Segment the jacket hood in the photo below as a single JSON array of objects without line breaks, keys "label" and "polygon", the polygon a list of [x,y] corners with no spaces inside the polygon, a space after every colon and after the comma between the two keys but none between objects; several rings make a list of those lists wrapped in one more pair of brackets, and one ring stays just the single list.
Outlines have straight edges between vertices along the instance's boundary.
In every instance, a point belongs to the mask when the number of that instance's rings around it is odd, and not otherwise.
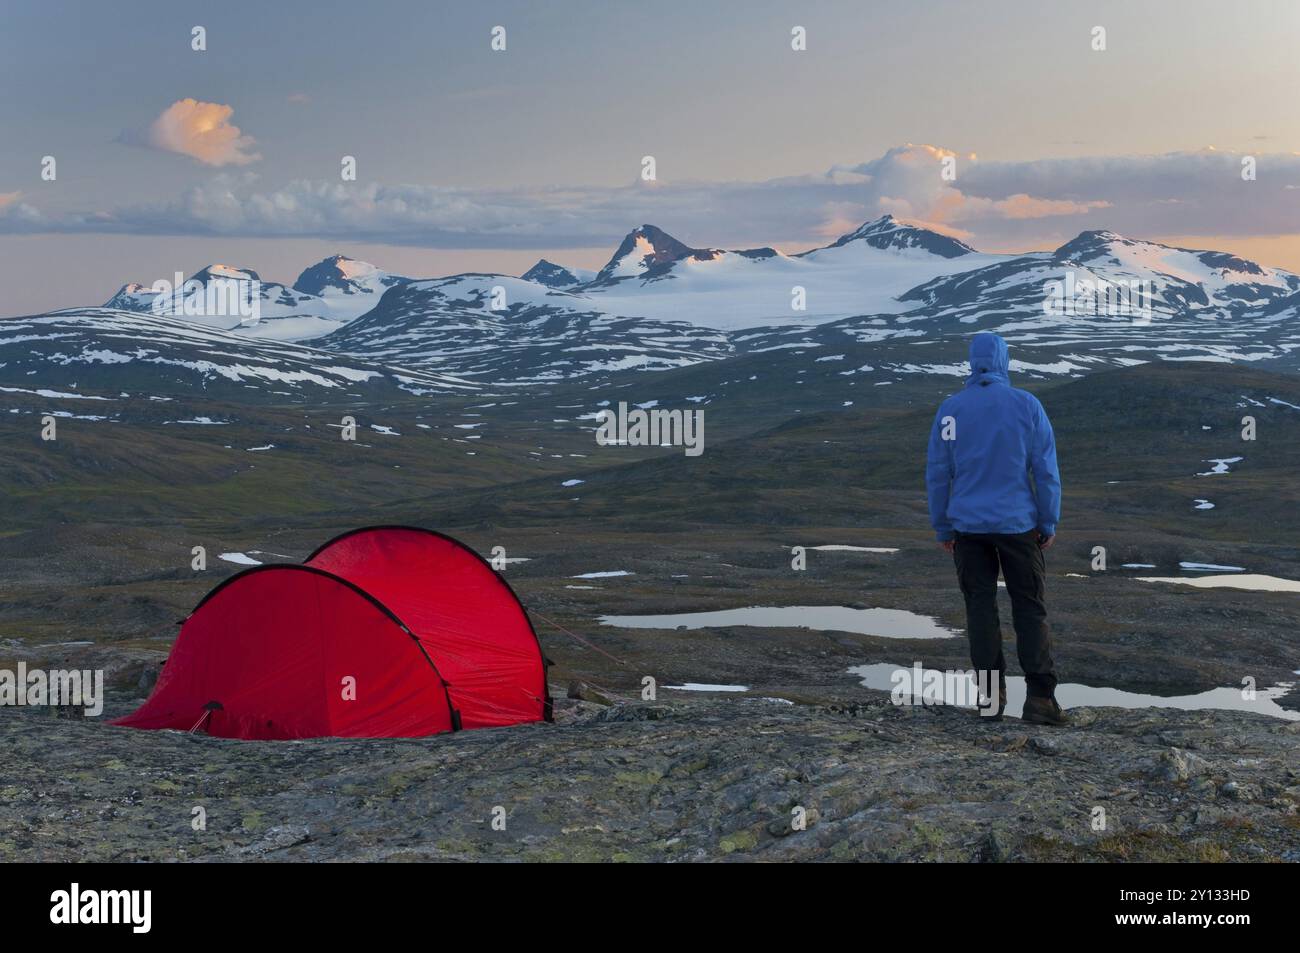
[{"label": "jacket hood", "polygon": [[995,382],[1009,383],[1009,367],[1008,344],[999,336],[989,332],[979,332],[971,340],[969,355],[971,372],[967,380],[967,386],[982,385]]}]

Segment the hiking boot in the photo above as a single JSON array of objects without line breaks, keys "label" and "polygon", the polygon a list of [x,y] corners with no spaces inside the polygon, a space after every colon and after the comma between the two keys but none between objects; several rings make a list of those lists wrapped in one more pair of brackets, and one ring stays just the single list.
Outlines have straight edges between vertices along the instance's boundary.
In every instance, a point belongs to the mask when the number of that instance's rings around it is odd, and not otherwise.
[{"label": "hiking boot", "polygon": [[1033,724],[1060,726],[1070,724],[1070,717],[1060,707],[1054,698],[1029,697],[1025,700],[1022,716],[1022,721]]}]

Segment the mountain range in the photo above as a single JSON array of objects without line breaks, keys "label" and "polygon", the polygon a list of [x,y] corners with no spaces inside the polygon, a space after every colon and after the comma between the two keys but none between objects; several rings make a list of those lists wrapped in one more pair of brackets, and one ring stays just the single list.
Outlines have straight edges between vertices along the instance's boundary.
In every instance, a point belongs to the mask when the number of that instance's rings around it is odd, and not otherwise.
[{"label": "mountain range", "polygon": [[[478,384],[542,385],[709,363],[724,377],[726,360],[780,349],[834,359],[836,350],[852,344],[882,358],[857,368],[878,384],[909,374],[952,376],[964,373],[959,351],[943,345],[984,329],[1007,336],[1021,371],[1042,376],[1067,375],[1155,360],[1263,362],[1275,369],[1300,370],[1300,277],[1226,253],[1185,249],[1088,230],[1054,250],[1016,255],[985,254],[950,236],[885,215],[821,247],[792,256],[770,247],[732,250],[688,245],[650,223],[630,230],[603,267],[594,272],[542,260],[519,277],[484,272],[415,280],[339,254],[308,267],[289,285],[264,279],[251,268],[214,264],[191,276],[178,290],[127,283],[102,306],[5,320],[0,326],[0,376],[60,389],[95,380],[97,386],[165,393],[178,388],[236,387],[270,398],[355,382],[386,382],[401,389],[456,388]],[[1084,307],[1058,314],[1044,308],[1045,290],[1055,283],[1072,288],[1143,287],[1148,310],[1140,317]],[[258,317],[204,314],[200,299],[219,283],[256,293]],[[813,364],[799,373],[831,371]]]}]

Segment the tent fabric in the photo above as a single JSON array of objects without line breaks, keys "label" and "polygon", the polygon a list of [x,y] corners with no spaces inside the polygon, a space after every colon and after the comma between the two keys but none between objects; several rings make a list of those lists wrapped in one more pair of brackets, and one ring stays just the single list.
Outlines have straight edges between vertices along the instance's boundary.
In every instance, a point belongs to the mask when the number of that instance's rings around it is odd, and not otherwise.
[{"label": "tent fabric", "polygon": [[551,719],[543,654],[525,610],[509,586],[471,549],[444,535],[411,527],[373,527],[344,534],[321,547],[305,565],[279,564],[254,567],[231,576],[212,590],[186,619],[152,694],[138,710],[113,724],[146,729],[202,729],[215,736],[248,739],[287,739],[317,737],[417,737],[465,728],[498,726]]},{"label": "tent fabric", "polygon": [[451,537],[415,527],[381,526],[347,532],[325,544],[308,558],[307,565],[324,569],[351,581],[396,611],[435,662],[448,684],[448,691],[465,728],[491,727],[547,719],[549,711],[544,660],[538,639],[523,607],[504,579],[476,553]]},{"label": "tent fabric", "polygon": [[[184,624],[152,695],[138,711],[114,723],[139,728],[188,730],[200,723],[210,702],[218,705],[202,724],[214,736],[251,739],[286,739],[324,736],[365,737],[419,736],[453,729],[451,703],[434,665],[415,640],[384,607],[346,581],[321,570],[293,565],[272,565],[252,568],[229,578],[206,597]],[[355,699],[345,698],[346,678],[354,679]]]}]

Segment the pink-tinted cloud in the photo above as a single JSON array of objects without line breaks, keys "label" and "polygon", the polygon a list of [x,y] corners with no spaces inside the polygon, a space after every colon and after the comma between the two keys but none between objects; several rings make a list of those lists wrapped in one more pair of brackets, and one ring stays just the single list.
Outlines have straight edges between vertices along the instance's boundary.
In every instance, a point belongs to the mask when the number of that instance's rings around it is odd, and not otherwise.
[{"label": "pink-tinted cloud", "polygon": [[1004,217],[1012,219],[1031,219],[1062,215],[1071,215],[1084,214],[1090,210],[1110,207],[1111,203],[1103,200],[1081,202],[1069,200],[1057,200],[1037,198],[1024,193],[1019,193],[993,203],[1000,214]]},{"label": "pink-tinted cloud", "polygon": [[247,165],[260,159],[261,155],[251,150],[256,141],[230,122],[234,109],[228,105],[197,101],[191,97],[173,103],[154,120],[142,137],[127,137],[133,141],[137,141],[157,149],[188,156],[210,166]]},{"label": "pink-tinted cloud", "polygon": [[[840,180],[846,175],[856,175],[861,189],[874,200],[873,210],[937,224],[951,224],[979,219],[1031,219],[1078,215],[1109,206],[1108,202],[1100,200],[1047,199],[1021,192],[1000,198],[993,198],[971,193],[963,184],[980,169],[976,154],[961,154],[938,146],[910,143],[889,150],[881,157],[850,169],[837,169]],[[946,163],[951,175],[940,174]]]},{"label": "pink-tinted cloud", "polygon": [[40,225],[42,219],[41,214],[37,209],[22,201],[23,193],[18,191],[0,193],[0,221],[4,221],[6,225],[17,227]]}]

